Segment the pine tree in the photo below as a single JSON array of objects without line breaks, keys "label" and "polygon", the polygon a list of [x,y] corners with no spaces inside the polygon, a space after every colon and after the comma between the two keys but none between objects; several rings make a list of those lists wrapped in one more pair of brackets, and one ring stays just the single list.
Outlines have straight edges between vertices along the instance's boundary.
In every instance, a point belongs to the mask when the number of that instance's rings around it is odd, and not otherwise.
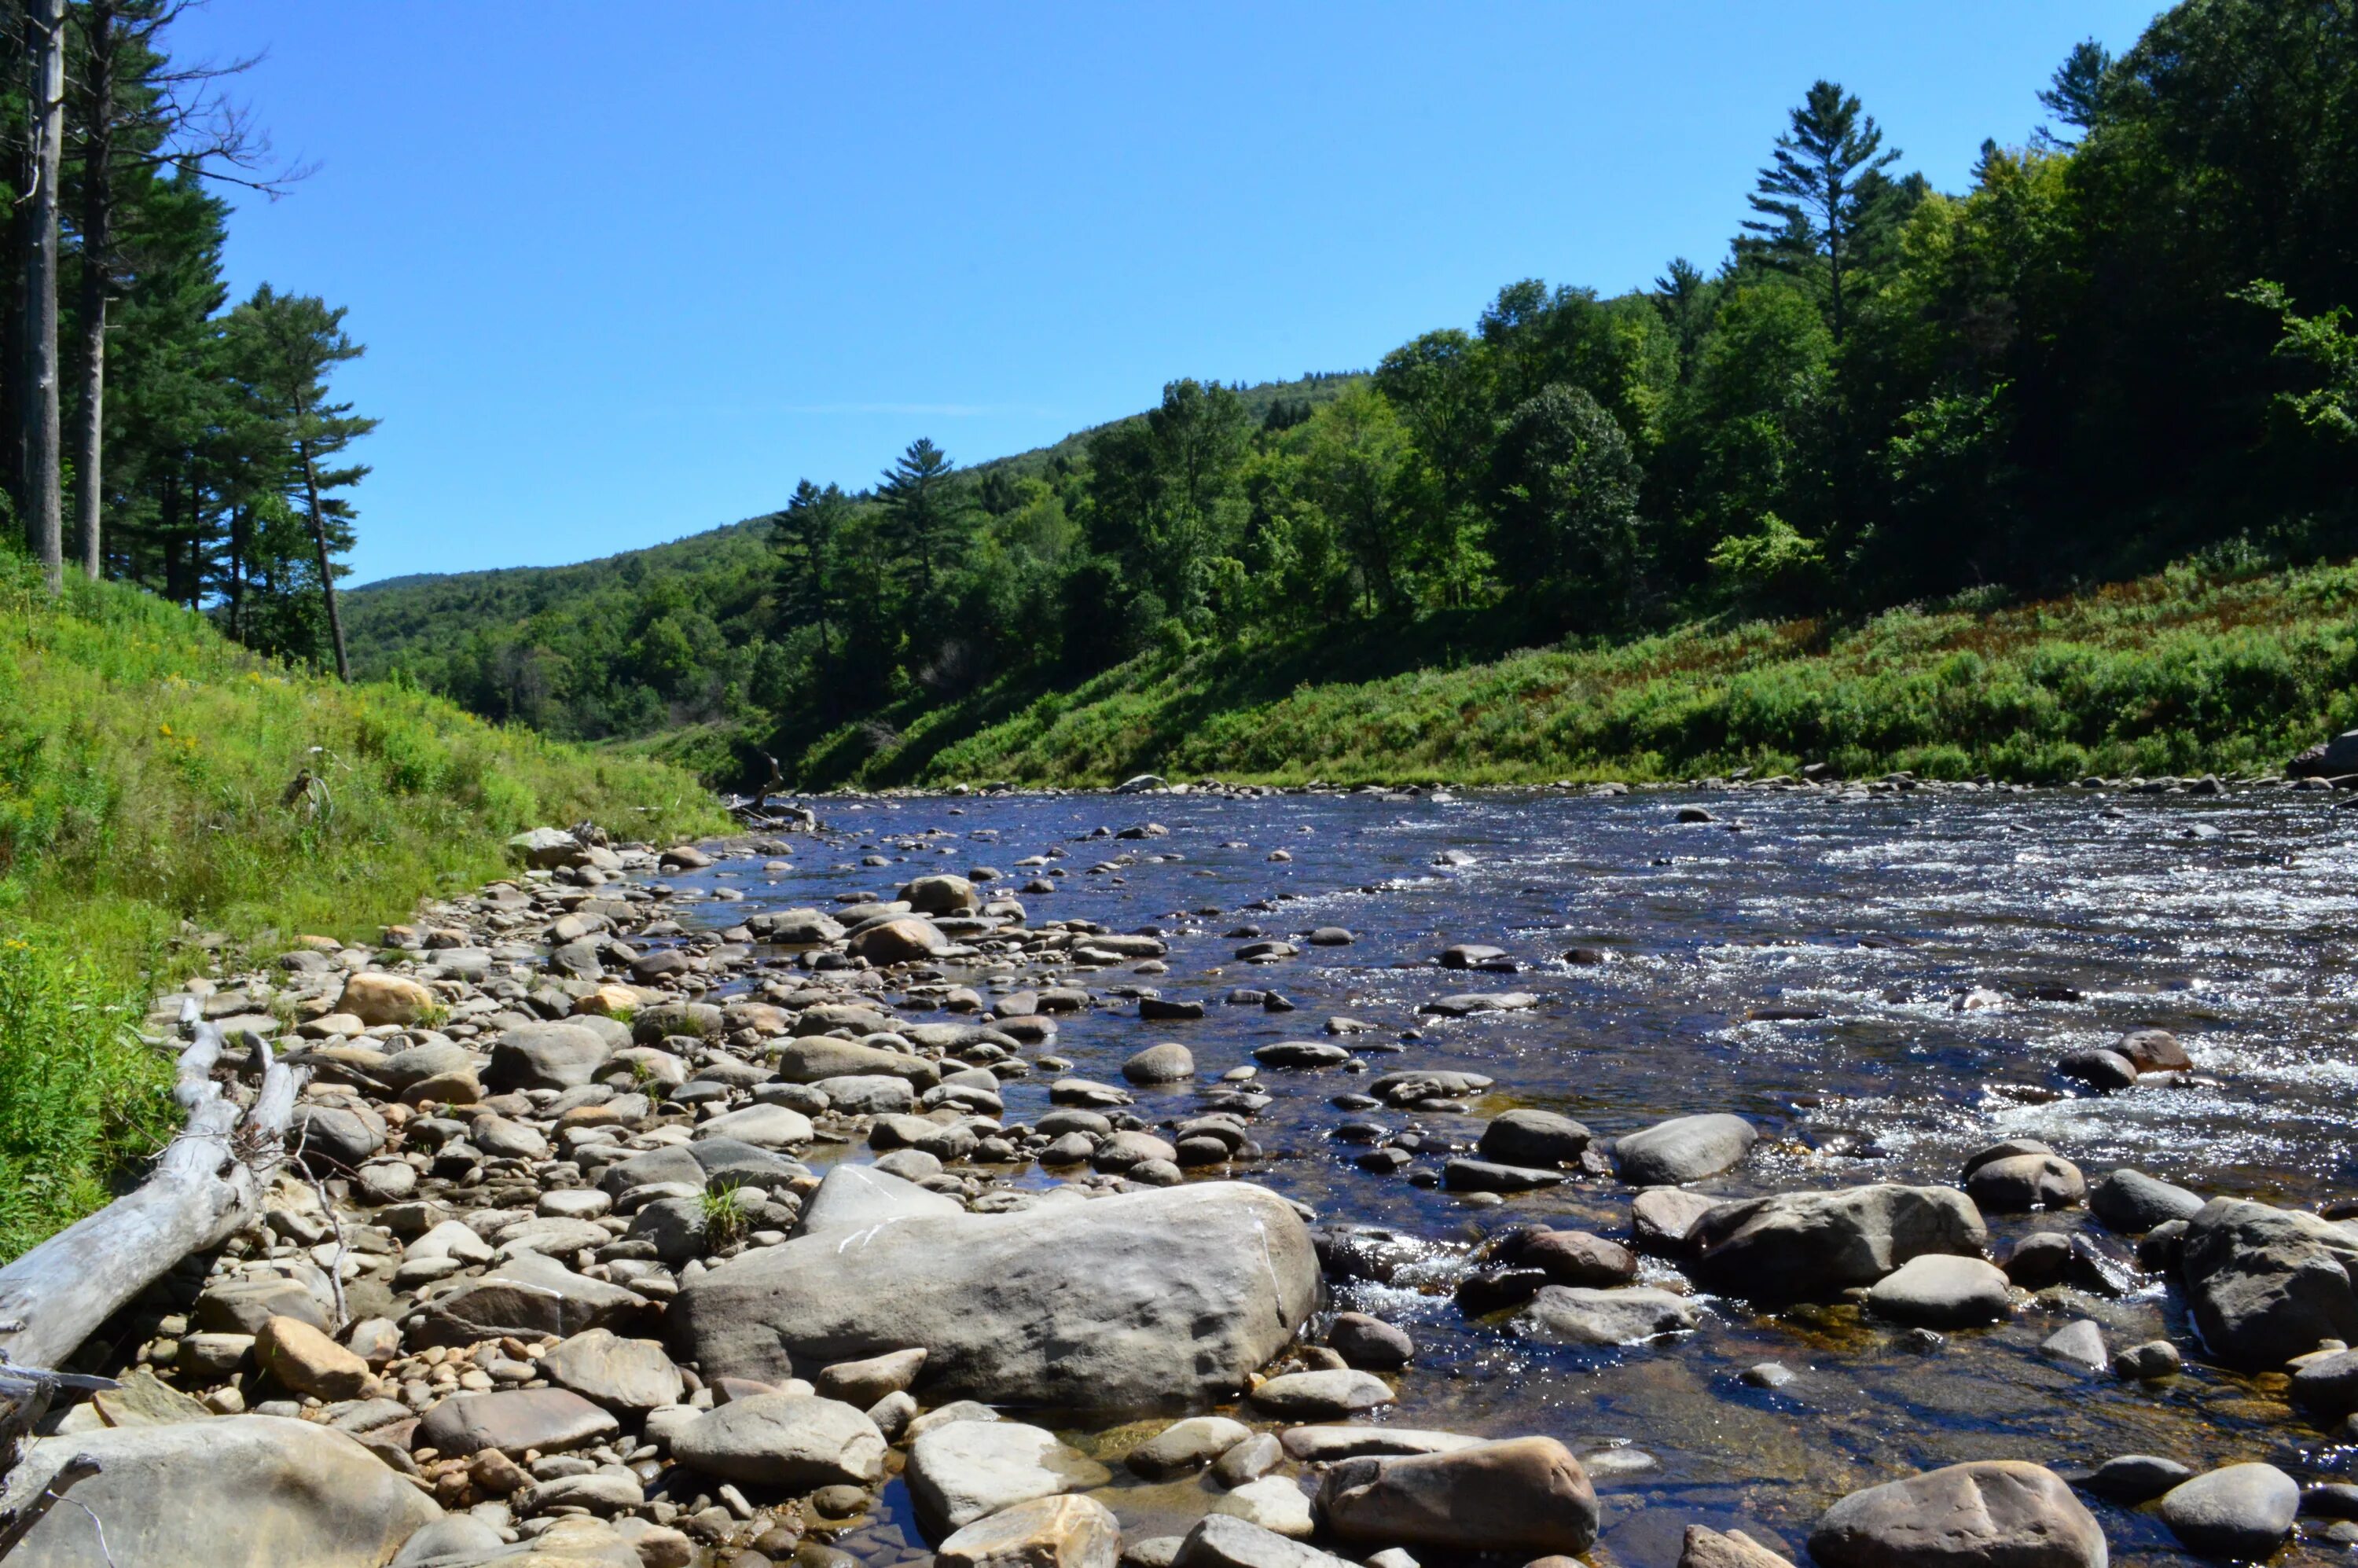
[{"label": "pine tree", "polygon": [[1762,217],[1744,222],[1744,229],[1764,241],[1768,260],[1792,272],[1823,274],[1828,306],[1829,328],[1837,345],[1845,332],[1849,278],[1872,231],[1886,218],[1884,198],[1892,188],[1879,172],[1901,156],[1899,149],[1882,150],[1882,134],[1872,116],[1864,114],[1858,98],[1823,80],[1812,86],[1802,105],[1790,112],[1790,129],[1778,138],[1771,166],[1762,169],[1749,204]]},{"label": "pine tree", "polygon": [[921,438],[884,474],[877,493],[883,505],[894,552],[913,567],[915,589],[921,600],[932,599],[938,566],[954,556],[968,518],[967,498],[951,460],[928,438]]}]

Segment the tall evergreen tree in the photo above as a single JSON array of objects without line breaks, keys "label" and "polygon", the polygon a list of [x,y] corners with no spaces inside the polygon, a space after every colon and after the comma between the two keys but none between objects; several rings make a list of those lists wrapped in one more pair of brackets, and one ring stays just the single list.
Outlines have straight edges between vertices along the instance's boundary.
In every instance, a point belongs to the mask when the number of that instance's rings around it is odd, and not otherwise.
[{"label": "tall evergreen tree", "polygon": [[787,624],[815,626],[820,638],[822,676],[832,667],[835,657],[835,629],[839,600],[838,559],[842,534],[852,506],[849,498],[834,483],[821,489],[806,479],[799,482],[786,507],[772,519],[772,542],[780,558],[778,583],[779,608]]},{"label": "tall evergreen tree", "polygon": [[1759,170],[1758,186],[1748,201],[1759,218],[1745,221],[1744,229],[1763,240],[1771,261],[1793,272],[1823,276],[1831,331],[1838,345],[1846,330],[1852,271],[1873,230],[1888,216],[1880,208],[1889,187],[1879,172],[1901,157],[1899,149],[1882,149],[1882,132],[1856,98],[1823,79],[1812,85],[1802,104],[1790,112],[1790,129],[1778,138],[1771,165]]},{"label": "tall evergreen tree", "polygon": [[[2096,124],[2104,76],[2113,64],[2113,57],[2104,46],[2091,38],[2076,45],[2052,75],[2050,86],[2038,93],[2038,99],[2061,124],[2082,134]],[[2079,137],[2061,135],[2044,124],[2035,134],[2041,144],[2066,150],[2077,146]]]},{"label": "tall evergreen tree", "polygon": [[969,510],[963,485],[950,459],[930,438],[919,438],[884,474],[877,493],[883,506],[893,541],[911,564],[915,589],[921,600],[932,599],[937,570],[952,554],[966,527]]}]

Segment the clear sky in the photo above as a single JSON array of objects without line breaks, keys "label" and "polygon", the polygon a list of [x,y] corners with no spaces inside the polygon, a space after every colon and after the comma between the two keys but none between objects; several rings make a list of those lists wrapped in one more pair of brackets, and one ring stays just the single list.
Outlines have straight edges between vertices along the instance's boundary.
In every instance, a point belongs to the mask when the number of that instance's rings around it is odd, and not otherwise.
[{"label": "clear sky", "polygon": [[1715,265],[1787,109],[1822,74],[1859,93],[1913,168],[1956,190],[1985,135],[2018,144],[2041,117],[2033,93],[2079,38],[2125,48],[2157,8],[2151,0],[1730,4],[965,5],[479,0],[214,0],[178,27],[180,56],[269,54],[239,88],[282,152],[320,166],[288,198],[240,201],[228,257],[240,293],[263,280],[342,304],[368,357],[341,373],[341,390],[384,425],[366,443],[355,578],[586,559],[773,510],[801,476],[860,487],[920,434],[968,462],[1025,449],[1146,406],[1177,375],[1249,382],[1366,366],[1419,330],[1468,324],[1502,283],[1534,276],[1615,291],[1649,283],[1674,254]]}]

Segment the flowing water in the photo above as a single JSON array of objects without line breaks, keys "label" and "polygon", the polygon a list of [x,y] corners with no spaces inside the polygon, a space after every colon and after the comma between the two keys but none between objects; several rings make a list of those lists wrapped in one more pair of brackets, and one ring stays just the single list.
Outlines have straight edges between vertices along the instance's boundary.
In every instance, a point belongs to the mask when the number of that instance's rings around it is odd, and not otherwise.
[{"label": "flowing water", "polygon": [[[1062,976],[1101,998],[1047,1046],[1083,1076],[1113,1083],[1127,1054],[1163,1038],[1192,1048],[1199,1082],[1136,1095],[1151,1123],[1187,1116],[1217,1076],[1276,1040],[1317,1038],[1335,1014],[1374,1026],[1345,1039],[1376,1072],[1422,1066],[1486,1073],[1498,1086],[1466,1116],[1343,1110],[1330,1102],[1367,1080],[1342,1069],[1260,1073],[1274,1100],[1254,1124],[1266,1156],[1240,1172],[1337,1221],[1387,1227],[1417,1245],[1392,1282],[1339,1281],[1335,1300],[1405,1325],[1420,1347],[1386,1421],[1488,1434],[1551,1433],[1582,1453],[1606,1502],[1601,1558],[1668,1566],[1687,1522],[1744,1527],[1797,1547],[1819,1511],[1846,1491],[1947,1462],[2012,1456],[2063,1466],[2141,1452],[2202,1465],[2266,1457],[2307,1478],[2341,1473],[2346,1455],[2282,1403],[2282,1379],[2244,1379],[2190,1360],[2186,1376],[2146,1387],[2067,1369],[2036,1347],[2071,1316],[2094,1317],[2115,1348],[2162,1336],[2194,1346],[2179,1298],[2152,1280],[2125,1298],[2047,1298],[1995,1328],[1949,1333],[1937,1346],[1842,1306],[1766,1317],[1711,1298],[1700,1331],[1642,1347],[1561,1348],[1517,1338],[1505,1317],[1469,1323],[1449,1295],[1470,1244],[1508,1224],[1538,1222],[1627,1238],[1630,1188],[1596,1177],[1488,1206],[1351,1163],[1366,1148],[1334,1137],[1351,1119],[1423,1135],[1418,1167],[1471,1147],[1485,1117],[1521,1105],[1569,1113],[1606,1139],[1675,1114],[1736,1111],[1765,1135],[1743,1166],[1701,1188],[1732,1195],[1884,1181],[1953,1183],[1964,1155],[2005,1137],[2038,1137],[2094,1175],[2125,1162],[2198,1190],[2311,1206],[2358,1188],[2352,1120],[2358,1086],[2358,817],[2320,796],[2267,791],[2202,799],[2102,792],[1752,790],[1739,794],[990,797],[829,802],[786,873],[741,859],[676,882],[685,897],[730,887],[747,902],[689,903],[695,921],[725,928],[758,908],[828,903],[927,871],[996,866],[1011,890],[1020,857],[1064,852],[1056,892],[1024,898],[1032,923],[1076,917],[1168,938],[1168,974],[952,964],[942,978],[988,992]],[[2175,1031],[2199,1069],[2183,1084],[2095,1097],[2054,1076],[2060,1055],[2146,1025]],[[1267,966],[1237,961],[1243,925],[1285,938],[1339,925],[1355,940]],[[2178,1557],[2152,1516],[2098,1507],[2118,1559]],[[1190,1498],[1146,1487],[1108,1492],[1133,1538],[1190,1510]],[[1441,1020],[1420,1006],[1463,990],[1535,992],[1530,1011]],[[1128,983],[1208,1004],[1202,1021],[1149,1024],[1109,989]],[[842,1545],[882,1563],[923,1551],[898,1509]],[[1451,943],[1490,943],[1523,962],[1513,977],[1443,971],[1433,958]],[[1991,1219],[1996,1250],[2029,1231],[2093,1226],[2080,1212]],[[1045,1111],[1050,1071],[1006,1086],[1009,1121]],[[1234,987],[1276,989],[1297,1011],[1223,1003]],[[1801,1375],[1773,1392],[1739,1375],[1772,1358]],[[1148,1428],[1067,1435],[1112,1457]],[[1152,819],[1168,836],[1116,843],[1086,836]],[[1035,1167],[1000,1174],[1022,1185],[1055,1179]],[[1725,820],[1676,823],[1696,803]]]}]

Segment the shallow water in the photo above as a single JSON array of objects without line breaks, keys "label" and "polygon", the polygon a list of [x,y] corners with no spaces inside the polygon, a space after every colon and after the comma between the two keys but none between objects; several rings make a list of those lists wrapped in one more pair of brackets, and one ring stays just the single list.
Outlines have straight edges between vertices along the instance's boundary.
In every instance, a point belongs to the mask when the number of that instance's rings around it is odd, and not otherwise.
[{"label": "shallow water", "polygon": [[[1138,1094],[1140,1114],[1159,1124],[1188,1114],[1211,1079],[1277,1039],[1316,1039],[1335,1013],[1375,1026],[1347,1040],[1376,1071],[1449,1066],[1497,1078],[1482,1116],[1522,1104],[1567,1113],[1606,1138],[1678,1113],[1735,1110],[1765,1134],[1744,1166],[1702,1189],[1732,1195],[1877,1181],[1952,1182],[1966,1153],[2004,1137],[2039,1137],[2094,1175],[2126,1162],[2199,1190],[2311,1206],[2358,1187],[2351,1114],[2358,1076],[2358,817],[2320,796],[2267,791],[2209,800],[2087,792],[1887,794],[1750,791],[1736,795],[1187,797],[1015,797],[824,803],[822,839],[799,838],[792,873],[737,859],[674,885],[741,889],[746,903],[694,902],[682,914],[724,928],[760,908],[828,903],[927,871],[997,867],[996,892],[1032,876],[1015,860],[1063,848],[1058,892],[1023,898],[1033,922],[1077,917],[1168,937],[1170,973],[1066,972],[1099,995],[1124,982],[1207,1003],[1203,1021],[1146,1024],[1125,1004],[1066,1018],[1052,1046],[1080,1076],[1117,1084],[1122,1058],[1162,1038],[1191,1047],[1199,1084]],[[2094,1316],[2115,1348],[2162,1334],[2191,1348],[2177,1297],[2154,1284],[2123,1301],[2082,1296],[1924,1349],[1844,1308],[1766,1318],[1718,1302],[1699,1332],[1650,1347],[1570,1350],[1518,1340],[1501,1319],[1469,1324],[1448,1295],[1466,1244],[1507,1224],[1541,1220],[1626,1238],[1630,1188],[1595,1178],[1487,1207],[1354,1167],[1334,1128],[1361,1119],[1471,1146],[1479,1118],[1337,1110],[1351,1073],[1261,1071],[1275,1101],[1255,1125],[1269,1157],[1240,1172],[1337,1220],[1385,1226],[1433,1245],[1424,1287],[1348,1283],[1335,1300],[1407,1325],[1420,1346],[1387,1421],[1498,1435],[1548,1433],[1588,1457],[1606,1509],[1600,1559],[1669,1566],[1687,1522],[1739,1525],[1797,1547],[1820,1511],[1844,1491],[1963,1458],[2019,1457],[2063,1466],[2142,1451],[2201,1465],[2266,1457],[2304,1478],[2343,1471],[2347,1456],[2281,1404],[2280,1386],[2202,1368],[2150,1389],[2064,1369],[2035,1348],[2071,1316]],[[2149,1024],[2176,1032],[2199,1066],[2196,1084],[2086,1097],[2050,1071],[2061,1054]],[[1346,926],[1357,940],[1269,966],[1237,962],[1227,932],[1245,923],[1294,941],[1315,926]],[[1193,1485],[1106,1491],[1132,1538],[1187,1516]],[[840,1542],[878,1563],[923,1553],[894,1486],[877,1526]],[[2158,1520],[2098,1505],[2117,1560],[2177,1557]],[[1441,1021],[1418,1007],[1455,991],[1533,991],[1531,1011]],[[1493,943],[1526,964],[1514,977],[1439,970],[1433,955],[1456,942]],[[1028,1121],[1047,1108],[1048,1072],[1007,1085],[1007,1119]],[[988,992],[993,974],[1040,984],[1044,973],[989,960],[943,976]],[[1995,1238],[2092,1223],[2070,1213],[1992,1219]],[[1773,1357],[1803,1375],[1773,1394],[1740,1382],[1742,1368]],[[1221,1004],[1234,986],[1279,989],[1298,1011]],[[1152,818],[1170,834],[1140,842],[1076,839]],[[1957,1011],[1954,1000],[1977,986],[2001,993],[2003,1005]],[[1135,1433],[1072,1435],[1117,1456]],[[1743,824],[1674,824],[1688,803]],[[1610,954],[1602,966],[1563,961],[1574,945]]]}]

